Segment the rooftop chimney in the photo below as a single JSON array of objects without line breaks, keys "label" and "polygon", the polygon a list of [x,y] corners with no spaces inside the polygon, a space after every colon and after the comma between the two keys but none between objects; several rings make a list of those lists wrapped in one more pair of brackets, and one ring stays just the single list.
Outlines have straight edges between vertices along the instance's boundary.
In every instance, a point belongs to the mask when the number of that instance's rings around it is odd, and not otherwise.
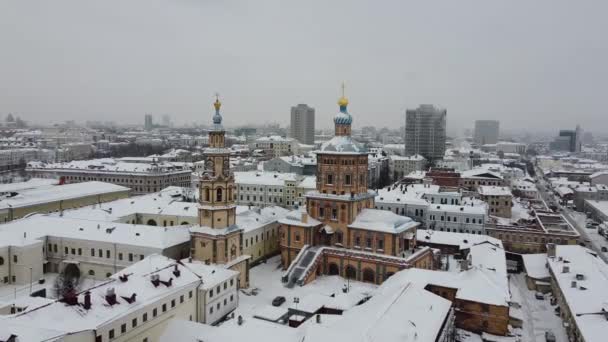
[{"label": "rooftop chimney", "polygon": [[301,220],[303,223],[307,223],[308,221],[308,214],[306,212],[302,212],[301,215]]},{"label": "rooftop chimney", "polygon": [[569,266],[565,265],[564,264],[562,271],[562,273],[569,273]]},{"label": "rooftop chimney", "polygon": [[113,305],[118,303],[116,297],[115,290],[113,287],[109,287],[106,291],[106,293],[105,297],[106,301],[109,305]]},{"label": "rooftop chimney", "polygon": [[159,276],[158,274],[152,274],[150,277],[150,279],[152,283],[155,287],[158,287],[160,285],[160,281]]},{"label": "rooftop chimney", "polygon": [[119,280],[122,282],[127,282],[128,280],[128,274],[122,274],[124,275],[119,275]]},{"label": "rooftop chimney", "polygon": [[577,286],[577,282],[576,281],[572,281],[571,284],[571,288],[576,288]]},{"label": "rooftop chimney", "polygon": [[180,277],[181,273],[182,272],[178,269],[178,265],[176,264],[175,263],[174,269],[172,273],[178,278]]},{"label": "rooftop chimney", "polygon": [[91,295],[89,291],[86,291],[84,295],[84,306],[83,304],[84,309],[89,310],[91,307]]}]

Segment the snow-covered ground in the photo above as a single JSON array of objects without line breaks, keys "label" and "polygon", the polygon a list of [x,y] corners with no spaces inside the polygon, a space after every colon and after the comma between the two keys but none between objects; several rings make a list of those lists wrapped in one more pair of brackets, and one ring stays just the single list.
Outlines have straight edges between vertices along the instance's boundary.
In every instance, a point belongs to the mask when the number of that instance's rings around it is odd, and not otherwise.
[{"label": "snow-covered ground", "polygon": [[[297,285],[291,289],[284,287],[281,281],[281,277],[283,273],[280,263],[280,257],[278,256],[270,259],[266,262],[254,267],[250,270],[250,289],[243,291],[239,294],[239,305],[236,311],[236,316],[241,315],[246,318],[252,316],[257,312],[263,310],[266,306],[271,305],[272,300],[278,296],[285,296],[286,302],[280,306],[285,309],[294,305],[293,302],[294,297],[298,297],[300,301],[299,305],[304,305],[305,297],[310,294],[332,295],[333,293],[340,294],[346,283],[344,279],[338,276],[324,276],[320,277],[315,281],[307,285],[301,287]],[[372,292],[376,287],[376,285],[365,283],[350,281],[351,291],[366,294]],[[257,295],[248,295],[243,292],[249,292],[257,287]]]},{"label": "snow-covered ground", "polygon": [[568,342],[567,336],[562,324],[561,318],[554,313],[555,306],[550,305],[550,294],[546,294],[544,300],[535,299],[535,291],[529,291],[526,285],[525,276],[524,272],[519,274],[511,274],[509,280],[512,297],[512,301],[519,303],[522,307],[514,314],[520,315],[523,321],[523,329],[516,329],[516,333],[521,334],[521,341],[530,342],[545,342],[545,331],[552,331],[556,338],[556,342]]}]

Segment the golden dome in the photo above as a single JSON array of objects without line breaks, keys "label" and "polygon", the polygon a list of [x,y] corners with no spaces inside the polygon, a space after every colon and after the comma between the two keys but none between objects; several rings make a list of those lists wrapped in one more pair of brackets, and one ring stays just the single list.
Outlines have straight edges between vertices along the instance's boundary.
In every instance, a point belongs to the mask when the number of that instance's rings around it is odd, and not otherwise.
[{"label": "golden dome", "polygon": [[219,112],[219,110],[221,106],[221,102],[219,100],[219,96],[216,95],[216,101],[214,102],[214,106],[217,112],[218,110]]},{"label": "golden dome", "polygon": [[346,107],[348,104],[349,103],[347,98],[345,96],[345,85],[343,81],[342,86],[342,95],[338,101],[338,105],[341,107]]}]

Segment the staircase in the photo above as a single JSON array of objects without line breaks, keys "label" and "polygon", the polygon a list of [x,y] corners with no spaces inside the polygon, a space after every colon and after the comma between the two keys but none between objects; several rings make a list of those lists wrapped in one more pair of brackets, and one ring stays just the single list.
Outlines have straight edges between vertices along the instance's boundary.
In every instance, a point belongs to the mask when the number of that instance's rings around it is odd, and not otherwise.
[{"label": "staircase", "polygon": [[307,269],[313,264],[316,257],[318,255],[319,247],[313,246],[314,247],[305,246],[299,253],[286,272],[283,276],[282,280],[287,288],[293,288],[295,284],[302,285],[302,277],[307,273]]}]

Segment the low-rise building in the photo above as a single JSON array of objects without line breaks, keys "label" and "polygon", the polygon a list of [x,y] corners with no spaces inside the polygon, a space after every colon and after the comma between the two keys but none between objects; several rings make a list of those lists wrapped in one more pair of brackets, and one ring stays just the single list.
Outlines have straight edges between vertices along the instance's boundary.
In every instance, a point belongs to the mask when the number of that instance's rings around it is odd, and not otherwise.
[{"label": "low-rise building", "polygon": [[506,218],[511,218],[512,214],[511,209],[513,205],[513,197],[510,188],[502,186],[485,186],[483,185],[478,187],[478,192],[481,199],[488,204],[488,215]]},{"label": "low-rise building", "polygon": [[298,141],[292,138],[287,138],[279,136],[268,136],[264,137],[261,137],[255,140],[254,147],[256,149],[265,151],[266,156],[270,156],[272,158],[291,155],[292,154],[298,153]]},{"label": "low-rise building", "polygon": [[563,245],[576,245],[579,241],[580,235],[576,230],[562,215],[553,213],[541,212],[536,212],[534,218],[528,223],[520,223],[516,225],[504,225],[488,223],[485,226],[486,234],[502,241],[506,251],[522,254],[541,253],[546,253],[548,243]]},{"label": "low-rise building", "polygon": [[606,331],[608,331],[608,322],[606,318],[608,311],[608,305],[606,301],[606,288],[608,288],[608,266],[595,253],[581,246],[559,246],[551,245],[548,251],[547,264],[551,278],[551,284],[553,295],[557,300],[560,316],[563,321],[569,340],[576,342],[598,342],[606,340]]},{"label": "low-rise building", "polygon": [[500,187],[505,186],[505,182],[502,176],[496,172],[490,171],[485,168],[477,168],[462,172],[459,185],[461,187],[470,191],[476,191],[481,186],[496,186]]},{"label": "low-rise building", "polygon": [[28,163],[26,171],[31,177],[50,178],[61,178],[67,183],[80,183],[88,181],[98,181],[111,183],[131,188],[133,194],[140,194],[156,192],[169,186],[191,187],[192,164],[188,163],[179,163],[157,162],[148,163],[125,161],[118,159],[106,158],[92,160],[74,161],[67,163],[55,163],[33,162]]},{"label": "low-rise building", "polygon": [[89,181],[77,184],[65,184],[61,185],[49,184],[43,184],[27,189],[19,190],[19,184],[15,183],[4,186],[0,186],[0,193],[2,193],[0,204],[0,222],[7,222],[27,216],[34,213],[50,213],[57,212],[61,213],[65,210],[112,201],[129,196],[130,189],[126,187],[108,183],[93,181]]},{"label": "low-rise building", "polygon": [[396,155],[389,155],[389,176],[392,181],[398,181],[412,172],[416,171],[420,171],[424,169],[426,163],[426,159],[420,155],[416,155],[407,157]]},{"label": "low-rise building", "polygon": [[[218,266],[185,260],[177,261],[158,255],[152,255],[113,275],[106,281],[93,287],[78,291],[70,291],[48,304],[21,312],[3,321],[2,332],[8,336],[14,336],[13,341],[38,341],[42,338],[55,341],[103,342],[110,341],[161,341],[160,337],[168,322],[174,318],[209,324],[215,323],[236,309],[238,305],[237,272]],[[31,332],[26,331],[24,327],[28,328]]]},{"label": "low-rise building", "polygon": [[584,186],[586,185],[581,185],[573,188],[573,199],[576,210],[579,211],[585,212],[588,210],[585,206],[586,202],[597,201],[608,201],[608,186],[606,185]]},{"label": "low-rise building", "polygon": [[249,172],[235,172],[235,182],[237,186],[237,204],[244,205],[250,205],[262,207],[275,205],[290,208],[304,204],[304,196],[308,191],[316,189],[316,178],[313,176],[300,176],[294,173],[285,173],[254,171]]}]

